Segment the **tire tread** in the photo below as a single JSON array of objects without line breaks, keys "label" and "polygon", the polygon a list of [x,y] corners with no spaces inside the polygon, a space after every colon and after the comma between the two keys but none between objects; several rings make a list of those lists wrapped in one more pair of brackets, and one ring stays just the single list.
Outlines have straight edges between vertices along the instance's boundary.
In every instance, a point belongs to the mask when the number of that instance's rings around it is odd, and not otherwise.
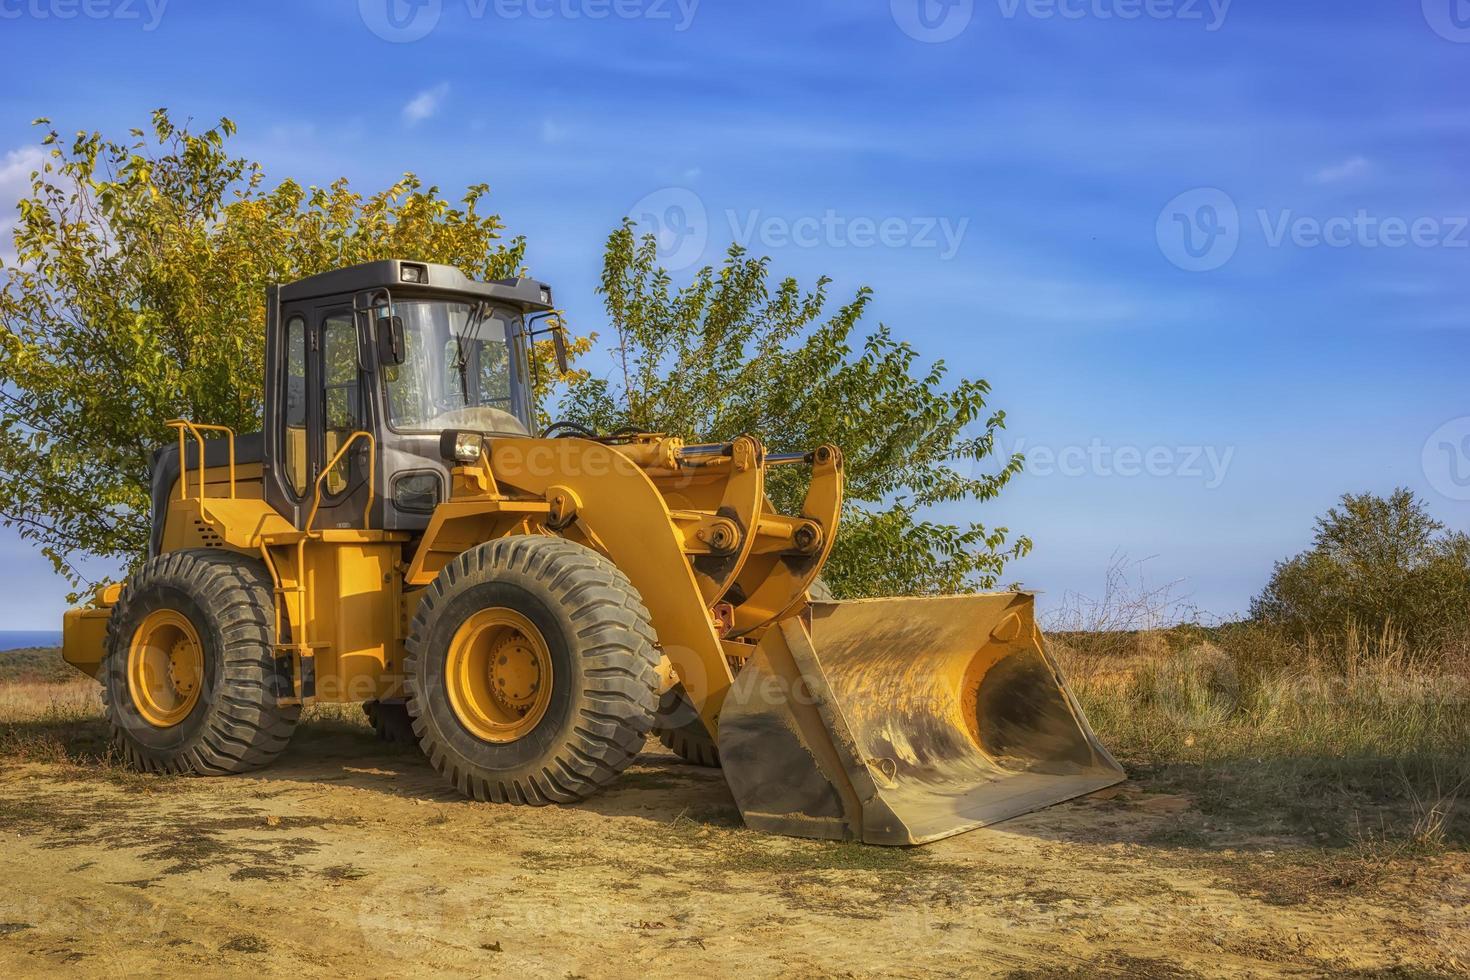
[{"label": "tire tread", "polygon": [[[594,794],[624,770],[636,757],[654,723],[658,702],[658,669],[661,657],[648,611],[626,574],[597,552],[562,538],[524,535],[499,539],[470,549],[448,563],[423,594],[410,626],[405,663],[409,713],[429,763],[466,796],[495,802],[537,806],[575,802]],[[516,775],[481,770],[440,743],[425,714],[432,709],[420,688],[426,657],[444,655],[428,649],[428,638],[439,615],[461,588],[492,581],[508,571],[533,578],[555,598],[571,623],[576,641],[570,655],[579,663],[576,721],[552,757]]]},{"label": "tire tread", "polygon": [[[108,620],[106,657],[103,666],[103,700],[114,743],[129,766],[147,772],[211,775],[244,773],[268,765],[288,746],[300,716],[300,706],[278,706],[270,692],[275,663],[273,636],[273,590],[266,570],[260,561],[234,552],[186,549],[150,559],[128,578]],[[194,623],[201,634],[211,631],[221,661],[216,665],[214,690],[205,691],[201,700],[206,714],[200,727],[186,742],[170,750],[155,749],[139,741],[129,731],[141,721],[130,716],[130,705],[125,705],[126,659],[131,633],[125,636],[133,606],[159,590],[184,594],[212,620],[209,624]],[[115,691],[113,673],[120,666],[114,658],[122,658],[123,692]]]}]

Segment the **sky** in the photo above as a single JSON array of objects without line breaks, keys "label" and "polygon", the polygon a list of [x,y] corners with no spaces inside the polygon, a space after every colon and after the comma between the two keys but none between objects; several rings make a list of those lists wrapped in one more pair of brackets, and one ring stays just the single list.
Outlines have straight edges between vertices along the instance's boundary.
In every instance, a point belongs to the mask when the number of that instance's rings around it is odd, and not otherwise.
[{"label": "sky", "polygon": [[[161,105],[204,126],[226,115],[240,126],[231,148],[262,163],[270,179],[379,189],[409,170],[451,195],[484,181],[511,234],[527,236],[529,272],[551,283],[580,333],[605,328],[596,286],[603,242],[625,214],[658,233],[667,266],[683,278],[737,241],[803,282],[830,275],[835,300],[870,285],[877,295],[869,317],[960,377],[985,377],[1008,421],[1001,447],[1028,455],[1028,471],[994,501],[939,512],[1032,537],[1034,554],[1007,569],[1054,616],[1101,592],[1111,567],[1219,618],[1242,614],[1277,562],[1309,545],[1314,519],[1345,493],[1412,488],[1447,526],[1470,524],[1470,295],[1470,191],[1465,180],[1470,144],[1470,3],[1465,0],[816,0],[308,0],[222,4],[193,0],[0,0],[0,226],[9,220],[39,155],[33,118],[122,137]],[[29,545],[0,530],[0,629],[58,629],[67,586]]]}]

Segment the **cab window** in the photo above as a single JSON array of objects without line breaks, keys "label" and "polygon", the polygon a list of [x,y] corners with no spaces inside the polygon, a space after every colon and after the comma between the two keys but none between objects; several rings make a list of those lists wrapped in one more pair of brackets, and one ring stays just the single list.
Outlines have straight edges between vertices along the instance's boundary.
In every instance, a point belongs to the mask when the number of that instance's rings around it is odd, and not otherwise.
[{"label": "cab window", "polygon": [[306,324],[304,318],[298,315],[291,317],[287,324],[285,338],[285,451],[287,476],[294,493],[299,497],[305,494],[308,481],[307,434],[307,415]]},{"label": "cab window", "polygon": [[[362,386],[358,361],[358,349],[356,328],[351,314],[346,312],[329,316],[324,322],[322,335],[323,411],[325,446],[323,465],[331,461],[352,434],[362,428],[364,422],[361,403]],[[351,463],[350,454],[330,470],[326,483],[326,492],[335,495],[344,491],[348,486]]]}]

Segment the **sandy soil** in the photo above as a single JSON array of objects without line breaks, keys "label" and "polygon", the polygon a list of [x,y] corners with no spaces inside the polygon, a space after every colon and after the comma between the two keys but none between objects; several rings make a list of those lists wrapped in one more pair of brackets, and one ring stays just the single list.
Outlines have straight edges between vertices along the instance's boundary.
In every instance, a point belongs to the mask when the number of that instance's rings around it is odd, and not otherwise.
[{"label": "sandy soil", "polygon": [[256,777],[209,780],[103,775],[58,765],[0,763],[0,973],[271,973],[363,975],[527,973],[538,976],[1179,976],[1458,975],[1470,962],[1470,869],[1463,854],[1375,865],[1334,860],[1287,842],[1242,838],[1201,821],[1187,798],[1150,793],[1139,783],[920,849],[890,850],[763,837],[743,830],[719,772],[684,766],[654,745],[611,791],[580,807],[531,810],[464,802],[445,790],[413,751],[381,746],[365,730],[331,721],[306,727],[282,762]]}]

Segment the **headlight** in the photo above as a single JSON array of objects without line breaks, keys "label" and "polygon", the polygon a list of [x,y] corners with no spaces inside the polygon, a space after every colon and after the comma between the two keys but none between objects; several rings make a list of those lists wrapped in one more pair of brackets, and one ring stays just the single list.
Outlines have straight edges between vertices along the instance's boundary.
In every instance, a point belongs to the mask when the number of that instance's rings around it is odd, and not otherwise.
[{"label": "headlight", "polygon": [[401,266],[401,280],[406,283],[419,284],[423,284],[427,283],[427,268],[423,266],[405,264]]},{"label": "headlight", "polygon": [[456,435],[454,450],[454,458],[458,461],[466,464],[477,462],[481,459],[483,448],[483,438],[477,433],[462,433]]}]

